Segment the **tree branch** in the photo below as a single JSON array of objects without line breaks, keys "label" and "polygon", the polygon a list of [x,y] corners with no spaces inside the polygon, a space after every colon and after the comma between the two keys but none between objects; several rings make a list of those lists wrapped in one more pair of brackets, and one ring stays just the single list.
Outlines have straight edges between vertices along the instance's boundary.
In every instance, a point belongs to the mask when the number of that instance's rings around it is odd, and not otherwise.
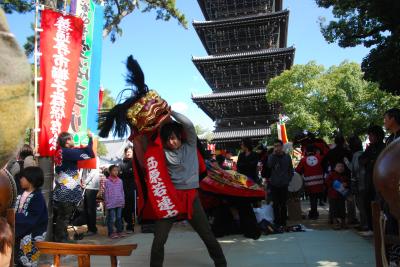
[{"label": "tree branch", "polygon": [[116,3],[118,11],[118,14],[115,16],[114,17],[111,22],[104,27],[103,32],[103,38],[107,37],[115,26],[116,28],[123,18],[133,12],[135,8],[137,5],[137,0],[130,1],[126,1],[128,2],[128,6],[127,9],[126,9],[121,12],[121,9],[119,5],[118,0],[114,0],[115,4]]},{"label": "tree branch", "polygon": [[380,26],[368,32],[361,34],[357,34],[353,35],[353,38],[357,38],[361,39],[366,38],[382,31],[384,31],[387,29],[383,26]]}]

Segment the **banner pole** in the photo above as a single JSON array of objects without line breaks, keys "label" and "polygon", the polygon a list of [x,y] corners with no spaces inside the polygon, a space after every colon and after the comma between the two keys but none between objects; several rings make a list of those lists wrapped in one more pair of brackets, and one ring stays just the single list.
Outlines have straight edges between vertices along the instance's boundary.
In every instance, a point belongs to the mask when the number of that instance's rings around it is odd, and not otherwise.
[{"label": "banner pole", "polygon": [[35,114],[34,133],[34,144],[35,152],[38,153],[38,142],[39,120],[39,114],[38,110],[40,106],[40,104],[38,101],[38,83],[40,79],[38,76],[38,60],[39,56],[38,49],[38,34],[39,25],[38,27],[39,9],[39,0],[35,0],[35,21],[34,42],[34,93],[35,109],[34,116]]}]

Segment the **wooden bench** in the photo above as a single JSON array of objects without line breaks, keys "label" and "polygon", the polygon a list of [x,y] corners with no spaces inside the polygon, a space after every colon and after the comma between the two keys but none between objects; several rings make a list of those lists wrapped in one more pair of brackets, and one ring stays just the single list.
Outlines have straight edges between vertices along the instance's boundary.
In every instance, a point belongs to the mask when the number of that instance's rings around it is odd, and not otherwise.
[{"label": "wooden bench", "polygon": [[112,267],[117,267],[117,256],[130,256],[133,250],[137,248],[137,244],[121,245],[102,245],[80,244],[74,244],[51,242],[37,242],[35,243],[41,254],[47,254],[54,255],[54,261],[53,265],[56,267],[60,266],[60,257],[63,255],[74,255],[78,257],[78,267],[90,267],[90,256],[95,255],[110,256],[111,264]]}]

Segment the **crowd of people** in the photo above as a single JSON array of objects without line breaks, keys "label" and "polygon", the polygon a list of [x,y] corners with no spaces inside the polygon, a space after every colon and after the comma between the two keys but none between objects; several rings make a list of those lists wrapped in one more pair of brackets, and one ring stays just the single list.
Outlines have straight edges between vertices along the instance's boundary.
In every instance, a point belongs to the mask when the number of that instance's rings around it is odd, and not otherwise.
[{"label": "crowd of people", "polygon": [[[318,203],[322,204],[327,198],[329,205],[329,214],[328,221],[336,229],[344,229],[351,225],[356,225],[363,235],[371,235],[373,231],[371,202],[377,200],[381,201],[388,219],[387,233],[398,234],[397,222],[391,214],[375,189],[373,182],[374,164],[383,149],[400,136],[400,109],[392,108],[384,114],[384,127],[391,135],[385,139],[385,132],[380,125],[372,125],[367,130],[368,140],[365,150],[361,138],[355,135],[345,138],[340,133],[335,136],[333,145],[326,150],[312,143],[302,146],[302,157],[294,166],[292,157],[284,151],[282,141],[275,140],[271,149],[264,149],[259,153],[255,152],[250,139],[243,139],[237,159],[233,159],[236,152],[229,150],[210,159],[226,170],[234,170],[245,175],[259,185],[266,186],[268,194],[268,200],[272,202],[274,217],[273,224],[278,227],[286,227],[288,217],[287,205],[288,195],[288,188],[295,171],[303,176],[303,189],[311,204],[307,219],[314,220],[319,218]],[[136,197],[132,146],[126,147],[120,164],[102,168],[78,170],[78,161],[94,158],[92,134],[88,132],[89,142],[86,147],[76,149],[70,133],[60,133],[58,141],[59,148],[55,157],[55,183],[53,194],[55,220],[54,225],[54,242],[71,242],[68,236],[67,228],[72,222],[73,214],[79,204],[83,203],[83,213],[88,230],[86,236],[96,235],[98,231],[96,224],[97,211],[100,199],[104,204],[108,234],[113,239],[134,233]],[[169,172],[180,199],[184,202],[190,203],[188,210],[188,220],[204,241],[217,266],[226,266],[226,260],[220,247],[213,234],[214,228],[210,226],[197,195],[199,180],[197,157],[197,137],[190,121],[180,113],[171,113],[177,122],[166,123],[161,129],[160,133],[163,143]],[[44,179],[43,171],[37,166],[32,148],[25,144],[21,149],[16,160],[11,160],[6,167],[14,177],[18,186],[18,196],[15,206],[16,210],[15,261],[20,266],[34,265],[40,255],[33,242],[45,239],[48,223],[48,213],[45,200],[41,192]],[[174,219],[155,221],[155,235],[151,252],[151,266],[162,266],[164,246]],[[257,202],[237,202],[231,200],[229,209],[237,209],[240,214],[248,219],[241,220],[249,228],[256,228],[252,207],[257,207]],[[260,232],[249,231],[245,236],[258,239]],[[0,253],[6,253],[9,245],[7,239]],[[182,131],[186,134],[183,140]]]},{"label": "crowd of people", "polygon": [[[363,146],[362,136],[353,135],[346,138],[340,133],[335,134],[333,144],[329,146],[320,142],[308,142],[301,147],[302,155],[298,162],[292,160],[291,156],[283,151],[282,141],[276,140],[272,148],[267,151],[262,149],[258,154],[254,152],[250,140],[244,138],[241,144],[241,150],[236,161],[232,162],[231,156],[232,152],[228,150],[226,156],[218,155],[214,158],[222,168],[235,170],[246,175],[257,183],[266,185],[268,193],[268,199],[272,201],[275,226],[286,226],[288,215],[287,208],[288,190],[294,171],[300,174],[303,179],[303,190],[310,203],[310,209],[307,215],[308,219],[315,220],[319,218],[318,205],[324,205],[325,201],[329,203],[329,212],[328,223],[333,225],[333,229],[346,229],[351,225],[358,229],[363,236],[371,236],[373,232],[371,202],[376,201],[384,202],[375,189],[373,178],[374,165],[378,157],[387,145],[400,136],[400,109],[394,108],[384,112],[384,127],[378,125],[371,125],[366,131],[367,138]],[[382,204],[385,210],[388,221],[389,232],[397,233],[397,222],[388,210],[387,205]],[[385,142],[385,133],[384,128],[389,134]],[[295,169],[292,164],[294,161],[296,165]]]}]

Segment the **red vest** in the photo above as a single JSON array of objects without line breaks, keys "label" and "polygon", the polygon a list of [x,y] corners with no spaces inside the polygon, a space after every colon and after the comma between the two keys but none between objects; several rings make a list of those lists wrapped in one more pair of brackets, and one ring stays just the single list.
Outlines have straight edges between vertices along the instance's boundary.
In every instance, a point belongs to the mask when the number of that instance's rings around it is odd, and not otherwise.
[{"label": "red vest", "polygon": [[296,172],[303,175],[304,183],[306,191],[310,193],[318,193],[324,191],[324,183],[322,161],[321,157],[318,155],[310,155],[302,158],[300,162],[296,168]]}]

